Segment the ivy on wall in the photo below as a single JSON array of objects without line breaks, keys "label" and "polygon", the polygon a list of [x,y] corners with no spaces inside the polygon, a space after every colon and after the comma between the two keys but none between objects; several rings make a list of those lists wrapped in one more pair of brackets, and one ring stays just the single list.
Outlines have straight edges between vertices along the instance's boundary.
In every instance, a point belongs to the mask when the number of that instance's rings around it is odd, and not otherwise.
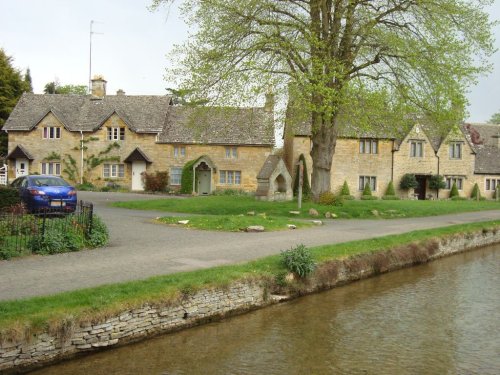
[{"label": "ivy on wall", "polygon": [[194,160],[190,161],[189,161],[185,164],[182,170],[181,183],[180,193],[185,194],[191,194],[193,191],[193,173],[194,175],[193,166],[203,157],[200,157]]}]

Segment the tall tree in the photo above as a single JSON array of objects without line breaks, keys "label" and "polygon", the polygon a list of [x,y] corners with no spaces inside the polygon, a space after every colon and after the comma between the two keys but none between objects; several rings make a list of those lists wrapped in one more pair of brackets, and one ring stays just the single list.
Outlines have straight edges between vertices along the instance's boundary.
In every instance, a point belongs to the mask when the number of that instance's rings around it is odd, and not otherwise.
[{"label": "tall tree", "polygon": [[32,80],[30,69],[29,67],[28,67],[24,76],[25,91],[31,93],[33,93]]},{"label": "tall tree", "polygon": [[[367,127],[374,123],[398,123],[408,118],[407,113],[424,114],[439,124],[462,120],[464,112],[466,88],[478,75],[489,68],[488,59],[494,50],[490,22],[484,9],[492,0],[278,0],[178,0],[189,23],[195,27],[192,38],[174,51],[180,59],[180,65],[167,70],[167,78],[174,80],[181,89],[214,102],[235,103],[265,92],[272,86],[277,95],[292,90],[293,97],[312,126],[312,192],[316,198],[321,192],[330,190],[330,171],[337,138],[341,125],[340,114]],[[153,10],[165,3],[172,3],[177,0],[153,0]]]},{"label": "tall tree", "polygon": [[493,124],[499,124],[500,126],[500,112],[496,112],[498,113],[494,113],[488,121],[488,123]]},{"label": "tall tree", "polygon": [[74,84],[61,85],[58,80],[56,80],[46,84],[44,88],[44,94],[66,94],[87,95],[87,85],[72,85]]},{"label": "tall tree", "polygon": [[1,130],[6,120],[17,103],[18,100],[24,91],[28,91],[28,88],[21,75],[21,72],[12,65],[13,60],[12,57],[6,55],[4,50],[0,48],[0,157],[7,155],[7,134]]}]

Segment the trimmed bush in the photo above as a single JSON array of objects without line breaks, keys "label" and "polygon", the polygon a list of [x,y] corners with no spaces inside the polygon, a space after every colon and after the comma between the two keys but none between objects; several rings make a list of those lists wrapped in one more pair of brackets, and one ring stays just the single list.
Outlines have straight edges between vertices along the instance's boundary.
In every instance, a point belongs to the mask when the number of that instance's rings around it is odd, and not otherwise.
[{"label": "trimmed bush", "polygon": [[414,189],[418,187],[418,183],[414,174],[405,174],[402,178],[400,184],[400,188],[403,189],[407,190],[410,189]]},{"label": "trimmed bush", "polygon": [[478,184],[476,182],[471,193],[471,199],[478,200],[482,199],[481,198],[481,196]]},{"label": "trimmed bush", "polygon": [[384,195],[382,198],[382,200],[400,200],[400,198],[398,196],[394,195]]},{"label": "trimmed bush", "polygon": [[385,196],[394,196],[396,195],[392,179],[389,183],[385,193]]},{"label": "trimmed bush", "polygon": [[440,189],[444,189],[446,186],[446,184],[443,176],[441,175],[434,175],[429,178],[429,187],[430,189],[438,191]]},{"label": "trimmed bush", "polygon": [[372,193],[369,183],[366,183],[363,191],[362,196],[372,196]]},{"label": "trimmed bush", "polygon": [[362,195],[361,198],[361,200],[378,200],[378,197],[370,195]]},{"label": "trimmed bush", "polygon": [[450,193],[450,198],[458,197],[459,195],[458,189],[456,185],[456,183],[453,183]]},{"label": "trimmed bush", "polygon": [[144,172],[142,176],[144,183],[144,187],[146,191],[155,192],[163,192],[167,190],[168,180],[168,171],[157,171],[154,173],[150,173]]},{"label": "trimmed bush", "polygon": [[[310,186],[306,162],[305,157],[302,153],[299,157],[299,161],[303,161],[303,177],[302,196],[304,200],[308,200],[311,196],[311,188]],[[298,197],[299,183],[299,165],[297,165],[296,168],[296,172],[293,187],[293,192],[294,196]]]},{"label": "trimmed bush", "polygon": [[318,203],[322,205],[341,206],[343,205],[343,200],[342,196],[336,196],[331,192],[324,192],[320,194]]},{"label": "trimmed bush", "polygon": [[0,211],[4,211],[12,206],[14,206],[20,204],[21,202],[20,198],[19,193],[16,188],[0,186]]},{"label": "trimmed bush", "polygon": [[307,276],[313,272],[316,265],[313,259],[311,252],[302,244],[294,248],[289,249],[281,252],[281,259],[284,266],[291,272],[303,278]]},{"label": "trimmed bush", "polygon": [[343,185],[341,189],[340,195],[343,196],[347,196],[351,195],[349,187],[347,183],[347,181],[344,181]]}]

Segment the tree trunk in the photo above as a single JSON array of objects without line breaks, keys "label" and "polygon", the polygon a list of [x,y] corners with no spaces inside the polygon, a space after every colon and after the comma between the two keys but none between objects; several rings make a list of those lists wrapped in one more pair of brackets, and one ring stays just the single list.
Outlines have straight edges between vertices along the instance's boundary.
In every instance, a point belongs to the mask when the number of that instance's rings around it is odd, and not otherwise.
[{"label": "tree trunk", "polygon": [[336,116],[330,121],[326,123],[320,114],[313,114],[313,124],[317,124],[318,126],[313,125],[312,146],[311,154],[312,160],[312,184],[311,188],[313,200],[317,201],[321,193],[331,191],[331,170],[332,160],[335,150],[337,135],[336,127],[334,125]]}]

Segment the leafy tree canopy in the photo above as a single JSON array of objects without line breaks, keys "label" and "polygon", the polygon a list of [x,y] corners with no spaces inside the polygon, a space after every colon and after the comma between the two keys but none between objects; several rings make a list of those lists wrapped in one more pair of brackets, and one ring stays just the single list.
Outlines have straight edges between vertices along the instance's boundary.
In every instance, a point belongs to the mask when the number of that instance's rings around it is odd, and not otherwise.
[{"label": "leafy tree canopy", "polygon": [[[12,65],[13,61],[13,58],[7,55],[3,49],[0,49],[0,156],[5,156],[7,152],[7,137],[5,132],[1,131],[1,129],[23,92],[32,92],[31,82],[27,82],[26,78],[23,79],[20,71]],[[29,69],[26,73],[29,77]]]},{"label": "leafy tree canopy", "polygon": [[47,83],[44,88],[44,94],[68,94],[87,95],[87,85],[71,85],[73,84],[61,85],[57,80]]},{"label": "leafy tree canopy", "polygon": [[499,124],[500,126],[500,112],[496,112],[498,113],[493,114],[489,120],[488,119],[488,123],[493,124]]},{"label": "leafy tree canopy", "polygon": [[[481,73],[490,69],[488,60],[494,51],[491,23],[485,9],[493,0],[279,0],[178,0],[194,35],[183,45],[177,46],[174,56],[181,63],[167,70],[167,77],[195,98],[232,105],[260,97],[272,87],[275,93],[285,98],[291,93],[303,115],[312,126],[312,155],[313,162],[312,185],[313,196],[317,198],[321,192],[330,190],[330,172],[337,136],[345,119],[365,127],[400,125],[412,115],[425,115],[432,123],[448,125],[464,119],[465,90]],[[152,9],[172,3],[176,0],[153,0]]]}]

